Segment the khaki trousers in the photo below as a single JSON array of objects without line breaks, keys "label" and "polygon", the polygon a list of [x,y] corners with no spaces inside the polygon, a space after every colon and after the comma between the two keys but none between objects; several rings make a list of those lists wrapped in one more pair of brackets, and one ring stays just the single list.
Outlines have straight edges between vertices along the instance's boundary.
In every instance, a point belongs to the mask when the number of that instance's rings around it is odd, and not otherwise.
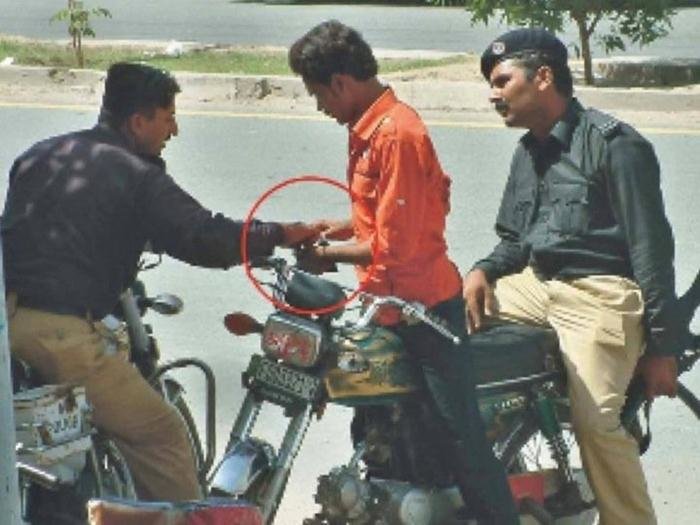
[{"label": "khaki trousers", "polygon": [[10,295],[7,302],[11,354],[23,361],[39,373],[42,379],[50,383],[71,383],[85,386],[87,397],[93,408],[93,422],[112,438],[126,459],[131,471],[139,499],[177,501],[202,498],[185,424],[179,413],[158,394],[126,359],[123,352],[108,352],[110,342],[104,339],[93,322],[79,317],[55,314],[16,306],[14,297]]},{"label": "khaki trousers", "polygon": [[640,461],[637,443],[620,424],[620,413],[625,401],[625,392],[644,346],[642,321],[643,301],[640,289],[633,281],[617,276],[592,276],[566,281],[552,280],[540,281],[529,267],[521,273],[502,278],[496,282],[496,317],[516,322],[552,327],[558,335],[563,359],[568,375],[568,392],[571,400],[573,426],[581,452],[583,464],[597,500],[601,525],[640,525],[655,524],[656,520]]}]

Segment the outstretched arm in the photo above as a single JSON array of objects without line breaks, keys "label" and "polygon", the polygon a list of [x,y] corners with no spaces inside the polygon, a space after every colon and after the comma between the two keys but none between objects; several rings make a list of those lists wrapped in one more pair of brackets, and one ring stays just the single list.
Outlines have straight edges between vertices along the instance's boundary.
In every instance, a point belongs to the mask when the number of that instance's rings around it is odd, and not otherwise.
[{"label": "outstretched arm", "polygon": [[319,229],[320,236],[325,239],[339,241],[346,241],[352,238],[354,234],[351,219],[334,220],[332,219],[325,219],[312,224]]}]

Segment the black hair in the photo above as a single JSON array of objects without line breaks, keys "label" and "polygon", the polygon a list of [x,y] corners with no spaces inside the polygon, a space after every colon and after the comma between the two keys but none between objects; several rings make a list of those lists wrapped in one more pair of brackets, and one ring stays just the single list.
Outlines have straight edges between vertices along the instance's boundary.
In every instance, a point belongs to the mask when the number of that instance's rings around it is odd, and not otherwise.
[{"label": "black hair", "polygon": [[336,20],[329,20],[314,27],[292,45],[288,55],[289,64],[293,72],[301,76],[304,80],[329,86],[332,74],[347,74],[360,81],[368,80],[377,75],[378,71],[378,64],[369,45],[365,42],[360,33]]},{"label": "black hair", "polygon": [[139,112],[152,115],[156,108],[168,108],[174,101],[175,95],[180,92],[180,87],[176,80],[166,71],[143,64],[119,62],[110,66],[107,73],[102,104],[103,113],[107,114],[113,125],[119,126],[133,114]]},{"label": "black hair", "polygon": [[539,67],[548,66],[552,71],[555,88],[559,94],[567,98],[573,96],[573,80],[570,68],[567,63],[554,59],[546,53],[535,51],[525,51],[508,57],[508,59],[513,61],[516,66],[520,67],[525,71],[526,77],[529,81],[533,80]]}]

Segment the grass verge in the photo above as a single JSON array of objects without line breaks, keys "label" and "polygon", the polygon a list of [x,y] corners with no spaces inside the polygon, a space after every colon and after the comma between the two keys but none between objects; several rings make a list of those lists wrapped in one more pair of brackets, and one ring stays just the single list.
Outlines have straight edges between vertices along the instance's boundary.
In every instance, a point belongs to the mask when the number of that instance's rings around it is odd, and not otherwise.
[{"label": "grass verge", "polygon": [[[139,61],[171,71],[189,71],[194,72],[263,75],[292,75],[287,63],[286,51],[254,48],[207,48],[191,50],[178,56],[168,56],[155,48],[143,47],[90,45],[83,48],[85,57],[85,68],[89,69],[106,70],[111,63],[119,61]],[[0,60],[6,57],[12,57],[14,64],[20,65],[65,68],[77,68],[77,63],[74,52],[69,46],[52,43],[39,43],[0,39]],[[387,58],[379,59],[381,73],[415,70],[467,62],[467,56],[459,56],[436,59]]]}]

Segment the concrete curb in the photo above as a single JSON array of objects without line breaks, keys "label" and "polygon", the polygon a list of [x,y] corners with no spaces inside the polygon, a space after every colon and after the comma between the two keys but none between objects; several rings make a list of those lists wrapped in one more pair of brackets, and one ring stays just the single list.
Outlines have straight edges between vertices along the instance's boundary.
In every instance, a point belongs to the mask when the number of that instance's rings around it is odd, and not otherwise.
[{"label": "concrete curb", "polygon": [[[266,103],[275,100],[305,105],[311,102],[302,83],[296,76],[255,76],[177,72],[175,74],[183,89],[178,99],[179,108],[196,108],[208,105],[217,108],[239,104],[253,105]],[[63,69],[40,67],[0,66],[0,102],[72,104],[99,104],[104,76],[103,71]],[[484,82],[428,80],[407,80],[395,75],[387,75],[386,80],[402,98],[419,110],[440,111],[492,111],[487,101],[487,86]],[[624,88],[605,88],[576,86],[576,94],[588,104],[604,109],[636,111],[700,111],[700,86],[681,87],[664,89]]]},{"label": "concrete curb", "polygon": [[[576,86],[576,94],[586,104],[617,113],[638,112],[655,115],[644,117],[649,122],[659,118],[659,112],[693,112],[692,125],[700,128],[700,61],[625,58],[594,60],[594,69],[599,77],[603,76],[618,84],[628,81],[658,85],[672,84],[681,79],[698,81],[695,85],[670,88],[625,88]],[[175,72],[183,91],[178,97],[178,110],[232,110],[271,111],[314,112],[315,106],[299,79],[291,76],[256,76]],[[105,73],[100,71],[0,65],[0,103],[49,104],[99,107]],[[422,112],[463,112],[475,118],[486,115],[493,120],[493,111],[487,101],[488,86],[477,77],[464,78],[448,75],[459,80],[447,80],[437,71],[435,79],[425,79],[426,75],[416,72],[387,74],[385,78],[401,98]],[[213,46],[194,42],[114,40],[86,41],[86,47],[134,47],[149,53],[177,54]],[[391,58],[438,58],[460,54],[437,51],[377,49],[376,56]],[[572,69],[577,79],[581,63],[572,61]],[[276,49],[272,47],[253,46],[258,49]],[[31,41],[20,37],[9,37],[22,41]],[[44,43],[62,43],[55,41],[44,41]]]},{"label": "concrete curb", "polygon": [[[288,76],[253,76],[175,72],[183,91],[177,98],[177,108],[180,113],[234,114],[238,115],[272,113],[288,115],[292,118],[320,118],[315,105],[299,78]],[[665,132],[700,132],[700,86],[682,88],[662,89],[576,87],[576,94],[584,105],[598,107],[641,129]],[[73,70],[38,67],[0,66],[0,105],[57,106],[70,107],[96,112],[100,105],[105,72],[92,70]],[[487,102],[488,88],[486,82],[412,79],[388,74],[386,79],[400,98],[410,104],[429,122],[502,128],[503,123]]]},{"label": "concrete curb", "polygon": [[700,83],[700,59],[663,59],[656,57],[630,57],[628,58],[608,58],[598,59],[594,61],[596,77],[600,85],[631,86],[651,87],[658,86],[674,86],[694,84]]}]

